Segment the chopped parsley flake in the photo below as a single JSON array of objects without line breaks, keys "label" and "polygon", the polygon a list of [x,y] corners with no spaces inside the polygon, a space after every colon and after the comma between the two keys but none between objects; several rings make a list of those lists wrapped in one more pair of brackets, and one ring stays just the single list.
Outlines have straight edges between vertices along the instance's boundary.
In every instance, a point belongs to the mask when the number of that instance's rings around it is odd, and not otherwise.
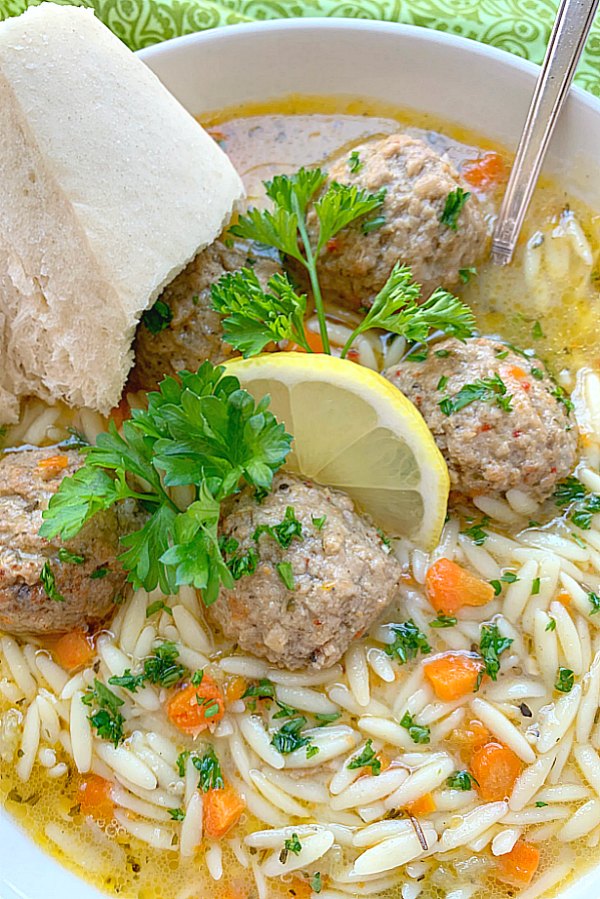
[{"label": "chopped parsley flake", "polygon": [[260,524],[254,532],[253,537],[254,541],[258,542],[262,534],[267,534],[273,538],[281,548],[285,549],[289,548],[294,539],[302,540],[302,526],[300,521],[296,517],[293,506],[287,506],[284,518],[281,522],[275,525]]},{"label": "chopped parsley flake", "polygon": [[211,747],[200,757],[193,755],[192,760],[194,767],[199,771],[200,775],[199,787],[204,793],[214,789],[224,789],[224,782],[219,761],[213,748]]},{"label": "chopped parsley flake", "polygon": [[327,515],[321,516],[312,516],[311,520],[313,525],[317,531],[321,531],[325,524],[327,520]]},{"label": "chopped parsley flake", "polygon": [[482,625],[480,632],[480,642],[479,651],[484,663],[486,672],[493,681],[497,681],[497,676],[500,669],[500,655],[509,648],[514,641],[510,638],[503,637],[500,633],[497,624],[491,625]]},{"label": "chopped parsley flake", "polygon": [[483,528],[488,526],[490,522],[490,518],[488,516],[484,516],[480,522],[476,523],[461,531],[462,534],[470,538],[476,546],[480,546],[484,544],[488,537],[487,532]]},{"label": "chopped parsley flake", "polygon": [[544,333],[543,332],[542,327],[539,321],[535,321],[532,328],[532,337],[535,339],[540,339],[544,337]]},{"label": "chopped parsley flake", "polygon": [[386,216],[380,215],[372,218],[368,220],[363,221],[361,225],[361,229],[362,233],[366,235],[382,227],[386,222]]},{"label": "chopped parsley flake", "polygon": [[349,769],[357,769],[370,766],[372,775],[377,776],[381,773],[381,762],[377,757],[372,744],[372,740],[368,739],[361,753],[346,764]]},{"label": "chopped parsley flake", "polygon": [[279,860],[281,864],[285,864],[289,856],[290,852],[297,855],[301,853],[302,847],[301,843],[296,833],[293,833],[291,838],[285,839],[284,846],[279,855]]},{"label": "chopped parsley flake", "polygon": [[60,592],[57,587],[54,573],[48,559],[44,564],[40,573],[40,578],[45,592],[48,598],[56,602],[65,602],[65,597]]},{"label": "chopped parsley flake", "polygon": [[443,390],[446,386],[448,382],[448,377],[444,375],[442,375],[439,380],[436,389],[439,390]]},{"label": "chopped parsley flake", "polygon": [[295,590],[295,583],[293,571],[291,563],[287,561],[282,561],[284,562],[277,563],[275,567],[280,578],[283,583],[288,590],[293,591]]},{"label": "chopped parsley flake", "polygon": [[597,614],[600,610],[600,597],[596,593],[592,592],[588,592],[587,596],[592,608],[589,614],[592,615]]},{"label": "chopped parsley flake", "polygon": [[320,872],[316,872],[312,877],[310,883],[312,891],[317,894],[321,893],[322,889],[322,877]]},{"label": "chopped parsley flake", "polygon": [[90,575],[90,579],[102,579],[108,574],[109,570],[107,567],[100,567],[93,571]]},{"label": "chopped parsley flake", "polygon": [[479,401],[499,406],[503,411],[508,412],[512,411],[512,395],[507,394],[507,388],[497,372],[493,376],[483,379],[478,379],[472,383],[464,385],[453,397],[446,397],[438,403],[442,412],[449,416],[461,410],[474,402]]},{"label": "chopped parsley flake", "polygon": [[173,317],[172,311],[168,304],[159,299],[156,302],[153,307],[145,311],[142,316],[141,320],[151,334],[158,334],[169,326]]},{"label": "chopped parsley flake", "polygon": [[464,284],[468,283],[472,276],[477,275],[477,271],[476,267],[469,267],[465,268],[459,269],[459,276],[462,283]]},{"label": "chopped parsley flake", "polygon": [[271,740],[271,745],[282,754],[289,754],[303,747],[307,747],[307,758],[310,750],[316,750],[318,753],[318,747],[312,746],[309,738],[302,735],[302,731],[307,723],[307,719],[303,716],[299,716],[286,722],[273,736]]},{"label": "chopped parsley flake", "polygon": [[85,560],[84,556],[74,553],[63,547],[61,547],[58,552],[58,560],[64,563],[75,564],[83,564]]},{"label": "chopped parsley flake", "polygon": [[358,173],[362,169],[364,164],[361,162],[359,153],[356,150],[351,152],[348,161],[348,167],[351,173]]},{"label": "chopped parsley flake", "polygon": [[550,619],[545,628],[546,633],[547,632],[551,632],[556,630],[556,621],[554,618],[550,617]]},{"label": "chopped parsley flake", "polygon": [[248,698],[269,699],[275,699],[275,689],[274,685],[269,679],[264,678],[259,680],[256,684],[249,685],[242,696],[242,699]]},{"label": "chopped parsley flake", "polygon": [[585,531],[591,529],[592,518],[594,514],[600,513],[600,494],[591,493],[575,476],[571,476],[558,484],[553,496],[556,505],[560,508],[573,504],[568,514],[568,518],[578,527]]},{"label": "chopped parsley flake", "polygon": [[540,577],[535,577],[532,582],[531,595],[537,595],[540,593],[541,581]]},{"label": "chopped parsley flake", "polygon": [[450,788],[462,791],[468,791],[472,789],[473,783],[477,784],[478,783],[474,776],[466,770],[461,770],[454,773],[447,778],[447,784]]},{"label": "chopped parsley flake", "polygon": [[172,820],[179,821],[183,821],[185,818],[185,812],[180,808],[171,808],[167,810]]},{"label": "chopped parsley flake", "polygon": [[173,613],[170,607],[162,600],[156,600],[147,607],[146,614],[146,619],[157,613],[163,611],[173,617]]},{"label": "chopped parsley flake", "polygon": [[452,616],[448,616],[438,612],[437,618],[429,622],[429,627],[441,629],[452,627],[457,624],[457,618]]},{"label": "chopped parsley flake", "polygon": [[111,742],[116,748],[124,737],[123,729],[124,719],[119,710],[125,702],[97,679],[95,679],[93,688],[89,687],[81,700],[84,705],[97,707],[89,717],[90,722],[97,732],[98,736]]},{"label": "chopped parsley flake", "polygon": [[126,669],[122,676],[113,676],[109,678],[109,683],[114,686],[119,686],[134,693],[148,682],[164,687],[171,687],[180,681],[187,673],[187,669],[174,660],[180,655],[175,643],[165,642],[154,649],[154,655],[144,660],[143,669],[139,674],[133,675],[130,669]]},{"label": "chopped parsley flake", "polygon": [[459,187],[447,194],[443,211],[440,217],[440,222],[456,232],[458,227],[458,218],[465,204],[471,195],[471,193]]},{"label": "chopped parsley flake", "polygon": [[417,744],[428,744],[430,741],[430,727],[422,726],[416,724],[412,715],[408,712],[406,712],[400,722],[400,725],[407,730],[413,742]]},{"label": "chopped parsley flake", "polygon": [[394,636],[393,642],[385,646],[385,651],[390,658],[395,658],[400,664],[404,664],[409,660],[416,658],[419,652],[423,654],[430,654],[431,648],[426,637],[411,618],[403,623],[390,625],[390,629]]},{"label": "chopped parsley flake", "polygon": [[554,686],[557,691],[564,693],[569,693],[573,689],[574,683],[574,672],[570,669],[563,667],[559,667],[557,674],[557,678]]}]

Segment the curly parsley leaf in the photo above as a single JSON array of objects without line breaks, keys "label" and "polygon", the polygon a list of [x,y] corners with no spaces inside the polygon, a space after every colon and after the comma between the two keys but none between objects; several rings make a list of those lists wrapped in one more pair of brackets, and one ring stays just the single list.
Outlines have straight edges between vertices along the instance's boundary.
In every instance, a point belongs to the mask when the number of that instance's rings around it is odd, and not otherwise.
[{"label": "curly parsley leaf", "polygon": [[173,318],[173,314],[169,305],[162,300],[158,299],[153,306],[142,314],[141,320],[149,332],[155,335],[166,329],[170,324]]},{"label": "curly parsley leaf", "polygon": [[269,279],[265,292],[253,270],[244,268],[237,272],[224,275],[211,287],[212,307],[224,317],[223,322],[224,340],[247,357],[261,353],[268,343],[288,340],[298,343],[308,352],[312,351],[306,339],[304,329],[304,318],[306,311],[306,296],[296,292],[286,275],[277,273]]}]

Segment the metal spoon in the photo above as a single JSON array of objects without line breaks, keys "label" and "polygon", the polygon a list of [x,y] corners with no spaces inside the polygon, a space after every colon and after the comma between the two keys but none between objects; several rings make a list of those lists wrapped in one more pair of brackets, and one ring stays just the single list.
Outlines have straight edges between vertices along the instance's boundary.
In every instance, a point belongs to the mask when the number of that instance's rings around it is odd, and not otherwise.
[{"label": "metal spoon", "polygon": [[510,175],[494,231],[492,243],[492,261],[500,266],[510,263],[530,200],[557,120],[567,95],[582,51],[585,45],[600,0],[562,0],[555,21]]}]

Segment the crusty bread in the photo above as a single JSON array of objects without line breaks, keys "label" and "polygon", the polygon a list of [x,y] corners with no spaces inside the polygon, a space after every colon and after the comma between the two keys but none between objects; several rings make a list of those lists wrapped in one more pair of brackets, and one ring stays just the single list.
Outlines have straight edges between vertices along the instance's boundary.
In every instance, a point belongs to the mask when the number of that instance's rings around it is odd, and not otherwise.
[{"label": "crusty bread", "polygon": [[211,243],[224,227],[243,192],[242,181],[224,153],[143,64],[89,10],[46,3],[0,25],[0,424],[16,418],[15,397],[31,394],[108,412],[118,401],[132,361],[131,345],[136,323],[164,287],[198,251]]}]

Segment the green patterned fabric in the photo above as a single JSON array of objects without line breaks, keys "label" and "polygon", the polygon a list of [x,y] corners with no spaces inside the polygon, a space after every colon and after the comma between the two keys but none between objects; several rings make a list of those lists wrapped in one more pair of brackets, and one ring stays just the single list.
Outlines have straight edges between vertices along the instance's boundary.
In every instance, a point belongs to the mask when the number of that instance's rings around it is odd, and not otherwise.
[{"label": "green patterned fabric", "polygon": [[[300,2],[277,0],[54,0],[94,8],[98,16],[133,50],[176,36],[229,24],[277,18],[324,16],[385,20],[424,26],[478,40],[537,62],[541,61],[559,0],[345,0],[307,0]],[[600,98],[600,18],[595,23],[576,76],[576,82]],[[0,19],[19,14],[29,5],[36,4],[42,0],[0,0]]]}]

